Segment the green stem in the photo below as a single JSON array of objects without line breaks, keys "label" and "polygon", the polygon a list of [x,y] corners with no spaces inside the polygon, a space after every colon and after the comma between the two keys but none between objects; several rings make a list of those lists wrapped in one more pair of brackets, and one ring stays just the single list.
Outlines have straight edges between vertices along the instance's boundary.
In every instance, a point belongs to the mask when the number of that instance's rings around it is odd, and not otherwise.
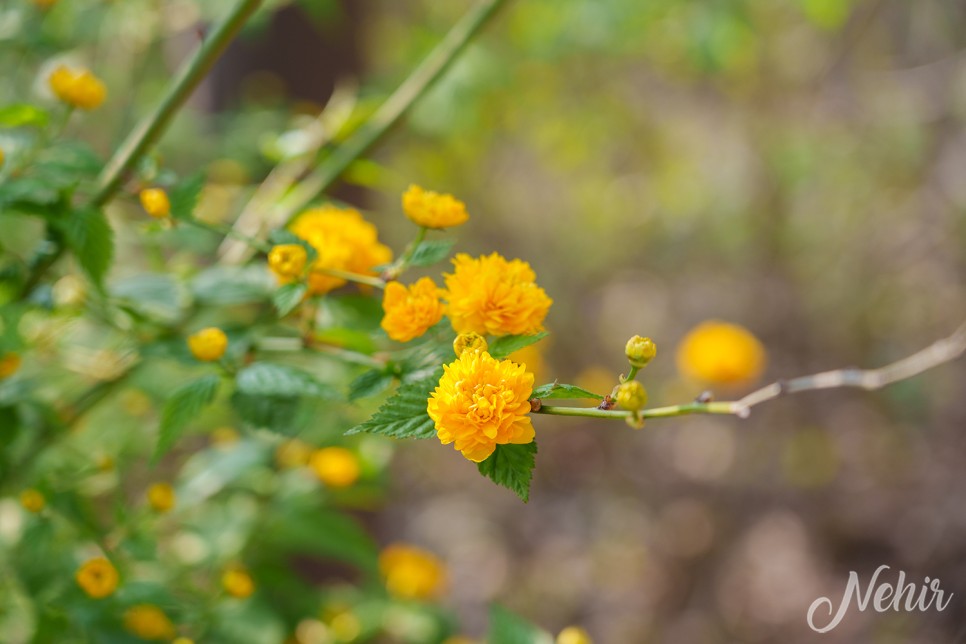
[{"label": "green stem", "polygon": [[405,251],[385,272],[386,279],[391,281],[397,279],[408,267],[411,260],[417,248],[424,240],[428,232],[428,228],[421,225],[414,239],[407,247]]},{"label": "green stem", "polygon": [[[681,416],[691,414],[720,414],[733,415],[737,413],[732,402],[715,402],[705,403],[693,402],[680,405],[653,408],[642,410],[639,414],[641,418],[660,418]],[[564,416],[624,419],[632,416],[631,412],[624,410],[604,410],[596,408],[585,408],[543,405],[533,413]]]},{"label": "green stem", "polygon": [[638,366],[631,365],[630,369],[624,381],[624,382],[632,380],[635,378],[640,369]]},{"label": "green stem", "polygon": [[427,92],[448,68],[480,29],[491,19],[506,0],[482,0],[455,25],[451,29],[444,38],[369,119],[342,144],[337,147],[289,196],[280,207],[280,223],[289,223],[294,215],[320,196],[349,166],[375,143],[408,111],[413,104]]}]

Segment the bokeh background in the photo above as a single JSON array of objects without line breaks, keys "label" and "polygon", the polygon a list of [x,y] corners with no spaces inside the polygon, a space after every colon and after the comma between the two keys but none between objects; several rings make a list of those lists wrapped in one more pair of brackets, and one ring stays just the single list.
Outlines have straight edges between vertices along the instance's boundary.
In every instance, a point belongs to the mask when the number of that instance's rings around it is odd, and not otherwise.
[{"label": "bokeh background", "polygon": [[[399,212],[399,195],[411,182],[460,196],[473,218],[457,232],[462,250],[524,258],[553,299],[539,377],[606,389],[624,369],[623,342],[636,332],[656,339],[659,356],[641,375],[654,404],[685,403],[701,391],[676,373],[673,348],[692,326],[710,317],[743,324],[763,341],[770,361],[762,382],[836,367],[885,365],[951,332],[966,316],[964,291],[966,220],[966,5],[955,0],[512,0],[427,97],[331,194],[366,210],[388,243],[399,249],[411,233]],[[495,600],[552,631],[579,622],[602,643],[807,642],[966,642],[966,468],[966,372],[958,362],[880,392],[830,391],[785,398],[756,409],[749,419],[693,417],[649,421],[641,432],[619,423],[535,417],[540,452],[529,505],[481,477],[459,454],[430,441],[395,444],[387,498],[357,512],[381,542],[405,540],[427,545],[448,563],[452,580],[447,600],[472,635],[483,632],[488,602]],[[333,97],[365,112],[392,89],[471,5],[467,0],[309,0],[273,4],[229,51],[158,148],[166,164],[186,174],[206,166],[210,181],[204,200],[212,218],[231,213],[278,159],[299,151],[313,116]],[[205,18],[223,13],[226,2],[90,2],[62,2],[45,26],[52,55],[59,37],[90,41],[86,55],[121,99],[108,103],[101,118],[71,125],[105,155],[149,104],[197,38]],[[916,580],[936,576],[955,597],[944,613],[851,612],[837,629],[822,636],[808,630],[805,611],[820,596],[840,598],[851,570],[866,583],[882,563]],[[119,271],[137,272],[143,259],[134,246],[120,249]],[[169,260],[195,266],[209,240]]]}]

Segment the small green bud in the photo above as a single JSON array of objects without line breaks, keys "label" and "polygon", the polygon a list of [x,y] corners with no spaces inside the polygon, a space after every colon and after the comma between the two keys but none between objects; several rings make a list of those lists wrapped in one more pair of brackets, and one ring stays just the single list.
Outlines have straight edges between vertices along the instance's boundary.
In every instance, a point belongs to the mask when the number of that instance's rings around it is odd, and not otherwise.
[{"label": "small green bud", "polygon": [[627,341],[625,348],[625,354],[630,364],[634,367],[641,368],[647,365],[656,355],[657,350],[656,345],[650,338],[635,335]]}]

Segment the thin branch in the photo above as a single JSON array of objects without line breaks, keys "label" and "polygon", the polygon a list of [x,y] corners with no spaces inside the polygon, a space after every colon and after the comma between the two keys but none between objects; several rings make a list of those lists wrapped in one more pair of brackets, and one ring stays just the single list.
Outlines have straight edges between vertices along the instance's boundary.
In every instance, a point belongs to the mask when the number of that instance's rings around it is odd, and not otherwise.
[{"label": "thin branch", "polygon": [[[879,368],[866,370],[851,368],[828,371],[773,383],[759,389],[736,401],[706,402],[695,402],[679,405],[641,410],[639,418],[675,417],[690,414],[724,414],[747,418],[753,407],[784,395],[817,390],[845,387],[851,387],[871,391],[911,378],[940,365],[953,361],[966,353],[966,322],[954,333],[907,357]],[[624,419],[634,416],[630,411],[542,405],[535,405],[534,413],[553,415]]]}]

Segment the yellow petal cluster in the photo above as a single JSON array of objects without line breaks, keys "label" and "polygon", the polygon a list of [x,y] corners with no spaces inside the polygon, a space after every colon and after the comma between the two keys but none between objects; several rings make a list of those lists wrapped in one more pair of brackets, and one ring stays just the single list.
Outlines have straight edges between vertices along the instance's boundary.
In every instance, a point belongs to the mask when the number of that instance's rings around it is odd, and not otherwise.
[{"label": "yellow petal cluster", "polygon": [[536,276],[528,263],[518,259],[508,260],[496,253],[475,258],[461,252],[453,259],[454,273],[444,275],[446,286],[447,313],[457,333],[475,332],[484,335],[498,336],[536,333],[543,330],[543,322],[553,301],[535,282]]},{"label": "yellow petal cluster", "polygon": [[214,327],[210,327],[201,330],[187,338],[188,345],[191,352],[196,359],[207,362],[220,359],[224,354],[228,345],[228,339],[225,333],[221,329]]},{"label": "yellow petal cluster", "polygon": [[119,576],[117,571],[111,563],[105,557],[99,557],[88,560],[75,573],[75,581],[85,593],[92,598],[98,599],[106,597],[114,593],[119,583]]},{"label": "yellow petal cluster", "polygon": [[38,513],[42,511],[46,504],[45,496],[37,490],[32,488],[29,488],[22,491],[19,498],[22,507],[32,513]]},{"label": "yellow petal cluster", "polygon": [[384,293],[383,304],[384,316],[381,323],[382,327],[392,339],[401,342],[407,342],[422,335],[430,328],[440,321],[444,312],[444,306],[440,300],[440,290],[431,278],[424,277],[408,287],[394,281],[387,284]]},{"label": "yellow petal cluster", "polygon": [[423,600],[435,597],[442,591],[446,580],[446,571],[442,562],[430,552],[413,546],[402,544],[394,544],[385,548],[379,555],[379,567],[389,593],[398,598],[412,600]]},{"label": "yellow petal cluster", "polygon": [[157,188],[150,188],[142,190],[139,194],[139,199],[143,209],[152,217],[160,219],[166,218],[170,215],[171,205],[167,194],[163,189]]},{"label": "yellow petal cluster", "polygon": [[716,320],[710,320],[702,323],[691,330],[679,344],[677,352],[677,365],[683,375],[708,384],[732,385],[743,384],[756,380],[763,372],[766,362],[766,355],[763,346],[753,334],[741,326]]},{"label": "yellow petal cluster", "polygon": [[309,291],[315,294],[322,294],[346,284],[344,279],[322,272],[326,269],[374,275],[373,267],[388,263],[392,258],[392,251],[378,240],[377,230],[374,225],[366,221],[358,211],[353,209],[342,209],[332,206],[325,206],[302,212],[290,227],[292,233],[308,242],[319,254],[310,268],[308,279]]},{"label": "yellow petal cluster", "polygon": [[88,110],[94,109],[101,105],[106,98],[107,92],[103,82],[87,70],[74,70],[62,65],[57,67],[48,79],[49,86],[59,100],[73,107]]},{"label": "yellow petal cluster", "polygon": [[255,585],[253,580],[249,573],[243,569],[235,567],[228,570],[224,573],[221,580],[222,586],[227,593],[235,598],[244,599],[252,595],[255,589]]},{"label": "yellow petal cluster", "polygon": [[465,204],[449,194],[442,194],[426,190],[416,185],[411,185],[402,197],[402,206],[407,217],[417,225],[437,229],[453,227],[465,223],[469,218]]},{"label": "yellow petal cluster", "polygon": [[176,496],[173,487],[169,484],[165,482],[151,484],[147,491],[147,497],[149,504],[154,511],[161,513],[165,513],[171,510],[175,506],[176,500]]},{"label": "yellow petal cluster", "polygon": [[168,640],[175,636],[175,628],[168,616],[159,607],[149,604],[138,604],[125,611],[123,619],[125,629],[140,638],[146,640]]},{"label": "yellow petal cluster", "polygon": [[444,373],[428,401],[427,412],[434,422],[438,437],[443,444],[453,444],[470,461],[481,462],[491,455],[498,444],[526,444],[532,442],[535,436],[529,413],[531,409],[529,401],[533,388],[534,378],[524,367],[509,360],[497,360],[486,352],[466,351],[451,364],[444,366]]},{"label": "yellow petal cluster", "polygon": [[330,487],[348,487],[357,481],[360,475],[360,468],[358,460],[353,452],[343,447],[327,447],[315,451],[310,458],[309,464],[319,480]]},{"label": "yellow petal cluster", "polygon": [[285,244],[274,246],[268,254],[268,266],[281,282],[286,283],[298,278],[302,275],[307,262],[308,255],[306,250],[301,244]]}]

